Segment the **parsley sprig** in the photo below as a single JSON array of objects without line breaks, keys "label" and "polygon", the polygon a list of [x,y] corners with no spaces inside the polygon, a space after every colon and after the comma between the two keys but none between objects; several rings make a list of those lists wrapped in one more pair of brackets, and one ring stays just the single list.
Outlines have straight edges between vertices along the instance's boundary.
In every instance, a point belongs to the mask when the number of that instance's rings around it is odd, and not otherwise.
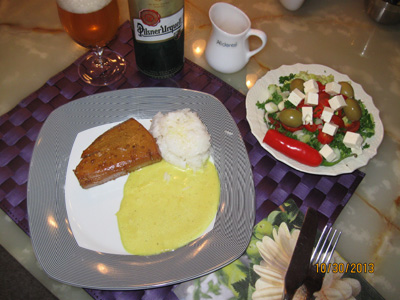
[{"label": "parsley sprig", "polygon": [[279,79],[279,83],[282,84],[281,89],[281,91],[290,91],[290,82],[295,76],[295,74],[291,73],[287,76],[281,76]]},{"label": "parsley sprig", "polygon": [[359,132],[365,140],[367,138],[372,137],[375,133],[375,123],[373,119],[372,114],[369,113],[364,104],[362,101],[358,100],[361,111],[362,112],[360,120],[360,128]]}]

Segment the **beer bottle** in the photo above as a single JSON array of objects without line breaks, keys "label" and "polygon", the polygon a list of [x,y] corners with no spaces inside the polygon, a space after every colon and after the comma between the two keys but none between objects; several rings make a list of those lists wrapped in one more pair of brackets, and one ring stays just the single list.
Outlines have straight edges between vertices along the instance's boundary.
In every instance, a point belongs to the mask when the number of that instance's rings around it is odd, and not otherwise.
[{"label": "beer bottle", "polygon": [[182,69],[184,62],[184,0],[129,0],[129,5],[135,52],[137,66],[140,71],[149,76],[155,78],[166,78],[172,76]]}]

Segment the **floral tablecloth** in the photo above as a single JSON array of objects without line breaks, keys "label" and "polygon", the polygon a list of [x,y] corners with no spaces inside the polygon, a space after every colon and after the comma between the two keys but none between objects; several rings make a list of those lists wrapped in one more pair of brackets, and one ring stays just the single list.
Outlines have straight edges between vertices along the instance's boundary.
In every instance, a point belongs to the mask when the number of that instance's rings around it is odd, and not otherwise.
[{"label": "floral tablecloth", "polygon": [[[228,299],[281,300],[283,288],[283,282],[302,224],[304,216],[292,199],[288,200],[262,220],[254,228],[252,238],[246,252],[242,257],[231,264],[209,275],[176,286],[174,290],[179,299],[192,300],[207,299],[224,300]],[[375,300],[384,299],[360,275],[350,271],[346,272],[342,271],[326,273],[321,291],[314,294],[315,298],[320,300],[324,299],[328,300],[345,299]],[[331,264],[343,265],[347,263],[336,251],[331,260]],[[294,299],[303,299],[304,293],[302,286]]]}]

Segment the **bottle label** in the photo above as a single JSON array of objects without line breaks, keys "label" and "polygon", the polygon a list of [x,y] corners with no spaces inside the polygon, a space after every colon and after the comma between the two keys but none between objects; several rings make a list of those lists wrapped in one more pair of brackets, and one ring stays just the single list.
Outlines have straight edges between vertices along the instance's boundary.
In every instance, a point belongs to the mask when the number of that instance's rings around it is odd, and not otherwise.
[{"label": "bottle label", "polygon": [[139,12],[139,18],[133,18],[133,30],[137,41],[148,42],[158,42],[168,40],[173,38],[177,39],[183,30],[183,18],[184,10],[183,8],[176,13],[167,17],[161,18],[160,14],[157,11],[149,9],[144,9]]}]

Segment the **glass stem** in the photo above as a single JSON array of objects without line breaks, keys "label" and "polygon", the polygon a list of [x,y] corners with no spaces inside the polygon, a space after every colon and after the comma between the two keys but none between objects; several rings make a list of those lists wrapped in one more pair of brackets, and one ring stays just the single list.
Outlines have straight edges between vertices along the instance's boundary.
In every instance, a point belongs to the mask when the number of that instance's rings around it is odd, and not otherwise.
[{"label": "glass stem", "polygon": [[96,46],[95,50],[94,48],[95,55],[96,53],[97,59],[95,61],[96,66],[102,68],[104,67],[104,63],[103,54],[104,48],[102,47]]}]

